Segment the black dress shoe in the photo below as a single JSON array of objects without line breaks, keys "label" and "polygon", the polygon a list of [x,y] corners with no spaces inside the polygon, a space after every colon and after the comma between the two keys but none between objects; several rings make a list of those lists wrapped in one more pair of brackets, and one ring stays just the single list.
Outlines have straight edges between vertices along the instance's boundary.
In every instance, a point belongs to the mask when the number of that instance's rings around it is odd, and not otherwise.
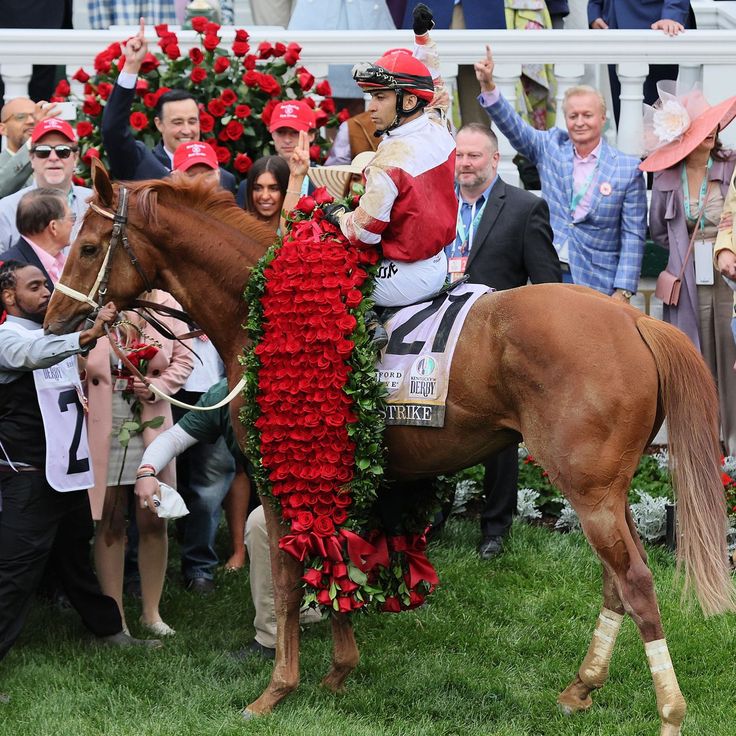
[{"label": "black dress shoe", "polygon": [[230,654],[231,657],[239,661],[243,661],[251,659],[255,657],[259,657],[270,660],[274,660],[275,656],[275,648],[266,647],[254,639],[249,645]]},{"label": "black dress shoe", "polygon": [[190,579],[185,582],[185,590],[196,593],[200,595],[209,595],[214,593],[216,588],[214,581],[206,578],[199,577]]},{"label": "black dress shoe", "polygon": [[479,557],[484,560],[489,560],[499,555],[503,549],[503,537],[499,536],[491,536],[483,539],[479,547]]},{"label": "black dress shoe", "polygon": [[122,630],[116,634],[100,637],[98,637],[98,641],[102,644],[115,647],[122,648],[140,647],[150,649],[159,649],[163,647],[163,643],[159,640],[155,639],[136,639]]}]

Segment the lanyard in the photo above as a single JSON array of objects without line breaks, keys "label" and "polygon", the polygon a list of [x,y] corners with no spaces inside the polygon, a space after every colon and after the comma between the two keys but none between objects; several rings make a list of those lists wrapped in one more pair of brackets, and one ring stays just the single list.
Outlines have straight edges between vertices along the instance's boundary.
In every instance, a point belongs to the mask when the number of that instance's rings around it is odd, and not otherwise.
[{"label": "lanyard", "polygon": [[593,169],[581,186],[580,189],[571,196],[570,205],[570,211],[573,215],[580,203],[587,193],[591,185],[599,167],[600,162],[600,158],[598,158]]},{"label": "lanyard", "polygon": [[[708,185],[709,173],[713,163],[713,159],[709,157],[706,167],[706,173],[702,181],[698,197],[698,211],[702,211],[702,215],[699,222],[694,226],[703,232],[705,228],[705,217],[704,202]],[[682,183],[684,198],[684,205],[687,220],[692,220],[694,216],[691,211],[690,200],[689,185],[685,163],[684,162],[681,171]]]},{"label": "lanyard", "polygon": [[[460,255],[464,256],[467,255],[472,245],[473,235],[479,223],[488,200],[486,199],[476,213],[477,201],[472,204],[470,226],[466,233],[465,225],[462,219],[462,208],[465,203],[459,200],[456,228],[457,236],[456,240],[460,239]],[[458,245],[456,241],[455,247]]]}]

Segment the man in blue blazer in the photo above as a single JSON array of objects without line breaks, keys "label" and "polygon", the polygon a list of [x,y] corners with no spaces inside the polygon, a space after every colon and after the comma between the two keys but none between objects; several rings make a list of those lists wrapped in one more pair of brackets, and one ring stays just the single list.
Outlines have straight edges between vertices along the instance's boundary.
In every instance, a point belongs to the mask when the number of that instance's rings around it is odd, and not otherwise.
[{"label": "man in blue blazer", "polygon": [[[688,0],[588,0],[588,21],[591,29],[648,29],[659,30],[670,36],[678,35],[688,28],[696,27],[695,16]],[[650,65],[648,75],[644,84],[644,102],[651,105],[658,99],[657,82],[667,79],[678,79],[678,65],[674,64]],[[618,122],[620,105],[620,85],[614,65],[609,65],[609,73],[615,118]]]},{"label": "man in blue blazer", "polygon": [[549,205],[555,245],[562,265],[564,280],[593,288],[622,300],[629,300],[637,288],[644,249],[647,205],[644,178],[638,168],[639,160],[608,145],[601,137],[605,119],[605,104],[598,91],[588,87],[571,88],[565,96],[564,109],[567,130],[538,131],[523,121],[496,88],[493,79],[493,59],[489,46],[485,57],[474,65],[481,90],[479,101],[493,121],[518,152],[530,159],[538,168],[542,184],[542,195]]},{"label": "man in blue blazer", "polygon": [[[177,147],[182,143],[200,140],[199,110],[193,95],[186,90],[174,89],[161,96],[157,104],[155,121],[162,140],[151,150],[132,136],[129,122],[138,73],[147,50],[142,26],[138,33],[124,46],[125,62],[104,110],[102,122],[102,138],[113,178],[123,180],[138,180],[168,177],[173,167],[173,157]],[[231,192],[235,192],[235,178],[231,173],[220,168],[220,185]]]}]

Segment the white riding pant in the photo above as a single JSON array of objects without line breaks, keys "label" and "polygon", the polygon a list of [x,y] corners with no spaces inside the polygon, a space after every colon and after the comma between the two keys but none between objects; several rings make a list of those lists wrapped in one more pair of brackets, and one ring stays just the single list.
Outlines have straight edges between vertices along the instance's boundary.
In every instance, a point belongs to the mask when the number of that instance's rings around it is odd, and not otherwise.
[{"label": "white riding pant", "polygon": [[428,259],[412,262],[400,261],[384,258],[379,265],[373,293],[371,297],[377,306],[403,306],[418,302],[437,293],[444,285],[447,275],[447,261],[445,253],[443,249],[437,254]]}]

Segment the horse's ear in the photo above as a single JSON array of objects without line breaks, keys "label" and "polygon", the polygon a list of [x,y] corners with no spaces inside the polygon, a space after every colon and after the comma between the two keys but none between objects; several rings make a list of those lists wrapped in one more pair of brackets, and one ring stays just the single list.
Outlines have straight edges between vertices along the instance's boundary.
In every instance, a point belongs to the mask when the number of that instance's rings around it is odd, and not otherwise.
[{"label": "horse's ear", "polygon": [[113,188],[107,171],[102,163],[97,158],[92,158],[92,181],[93,187],[103,204],[111,206],[113,201]]}]

